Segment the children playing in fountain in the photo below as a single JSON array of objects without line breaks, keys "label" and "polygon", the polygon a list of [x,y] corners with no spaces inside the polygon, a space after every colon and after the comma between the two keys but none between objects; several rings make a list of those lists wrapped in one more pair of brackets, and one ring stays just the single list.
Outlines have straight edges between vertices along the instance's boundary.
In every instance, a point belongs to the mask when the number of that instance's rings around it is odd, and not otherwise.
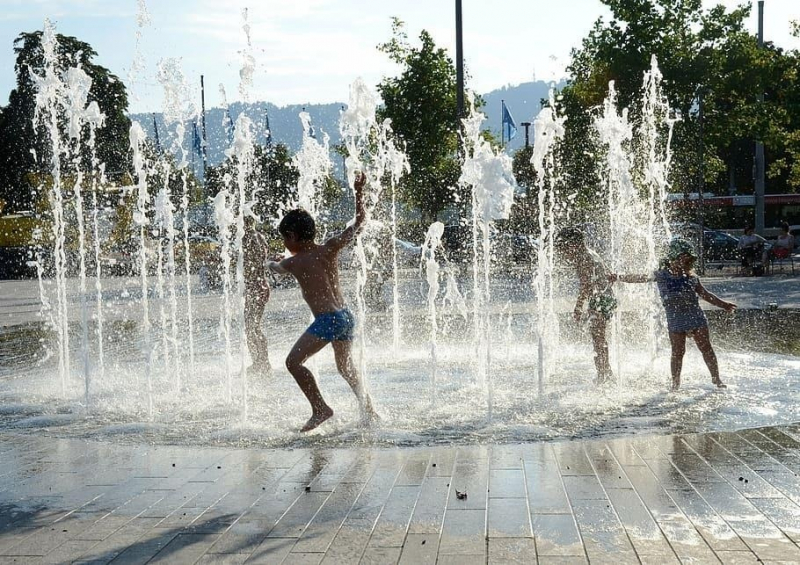
[{"label": "children playing in fountain", "polygon": [[711,374],[713,384],[720,388],[727,387],[720,379],[717,358],[711,343],[706,316],[700,307],[698,297],[729,312],[736,308],[735,304],[725,301],[705,289],[694,272],[694,263],[696,256],[690,243],[684,240],[676,238],[671,241],[667,256],[660,269],[651,275],[645,274],[610,274],[608,280],[632,283],[656,281],[666,314],[671,348],[671,369],[673,390],[677,390],[680,386],[682,364],[685,351],[685,343],[688,336],[693,337]]},{"label": "children playing in fountain", "polygon": [[355,220],[347,228],[321,245],[315,244],[316,229],[314,219],[303,209],[290,210],[279,223],[279,231],[283,238],[285,247],[292,255],[278,262],[272,261],[267,264],[276,273],[293,275],[298,281],[303,297],[314,315],[315,320],[300,337],[289,352],[286,361],[287,367],[311,405],[312,415],[300,431],[307,432],[317,427],[333,415],[333,409],[325,402],[313,374],[303,363],[330,343],[333,347],[337,369],[359,399],[367,424],[377,418],[369,394],[363,390],[359,375],[352,358],[352,343],[355,320],[345,304],[339,282],[338,257],[341,250],[353,241],[365,225],[366,215],[364,188],[366,181],[365,174],[357,174],[354,185],[356,205]]},{"label": "children playing in fountain", "polygon": [[555,242],[556,248],[566,261],[575,268],[579,282],[579,291],[573,315],[577,322],[583,318],[583,304],[588,301],[587,313],[595,356],[594,360],[597,373],[596,384],[603,384],[614,378],[610,367],[606,331],[608,323],[617,307],[617,302],[613,294],[610,282],[608,278],[609,272],[600,257],[586,245],[583,232],[576,228],[564,228],[557,235]]}]

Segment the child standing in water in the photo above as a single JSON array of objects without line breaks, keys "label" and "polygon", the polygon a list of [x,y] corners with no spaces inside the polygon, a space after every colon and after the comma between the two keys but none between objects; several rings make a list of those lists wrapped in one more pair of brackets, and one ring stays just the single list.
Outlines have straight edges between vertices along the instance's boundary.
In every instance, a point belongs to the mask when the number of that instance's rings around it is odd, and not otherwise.
[{"label": "child standing in water", "polygon": [[252,365],[247,370],[263,376],[268,376],[271,371],[268,353],[268,342],[262,327],[264,312],[270,296],[269,276],[267,266],[267,254],[268,246],[266,238],[258,229],[256,218],[248,215],[245,219],[245,233],[242,244],[243,248],[245,295],[244,314],[245,332],[248,346],[252,359]]},{"label": "child standing in water", "polygon": [[596,384],[603,384],[614,378],[610,366],[606,332],[608,324],[618,306],[609,279],[609,272],[599,255],[586,246],[584,233],[575,228],[564,228],[556,236],[555,245],[559,253],[565,258],[566,262],[575,268],[579,282],[579,291],[573,315],[576,321],[580,321],[583,315],[583,304],[588,300],[587,312],[595,356],[594,360],[597,372]]},{"label": "child standing in water", "polygon": [[656,281],[666,314],[671,348],[671,361],[672,389],[677,390],[680,386],[681,371],[687,336],[693,337],[711,374],[713,384],[720,388],[727,388],[720,379],[717,358],[710,340],[707,318],[699,305],[698,297],[731,313],[736,308],[735,304],[723,300],[707,290],[700,282],[694,271],[696,256],[690,243],[682,239],[676,238],[671,241],[666,259],[661,268],[651,275],[641,274],[609,275],[609,280],[633,283]]},{"label": "child standing in water", "polygon": [[304,299],[313,313],[315,320],[300,337],[289,352],[286,361],[287,367],[311,405],[312,415],[300,431],[307,432],[317,427],[333,415],[333,409],[325,402],[313,374],[303,363],[330,343],[333,347],[337,369],[356,395],[362,406],[367,423],[377,420],[370,396],[363,391],[359,375],[352,358],[352,342],[355,323],[353,315],[346,307],[339,283],[338,257],[341,250],[355,239],[365,224],[366,216],[364,188],[367,179],[363,173],[356,175],[355,188],[356,211],[354,222],[338,235],[332,237],[321,245],[315,244],[316,229],[314,219],[303,209],[290,210],[279,223],[279,231],[291,256],[278,262],[270,261],[268,266],[277,273],[293,275],[298,282]]}]

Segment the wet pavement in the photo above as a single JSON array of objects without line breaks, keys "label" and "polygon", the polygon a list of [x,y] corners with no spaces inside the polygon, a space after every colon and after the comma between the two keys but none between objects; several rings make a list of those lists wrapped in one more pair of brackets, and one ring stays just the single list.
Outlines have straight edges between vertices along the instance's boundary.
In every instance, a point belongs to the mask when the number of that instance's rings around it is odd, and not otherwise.
[{"label": "wet pavement", "polygon": [[321,563],[326,564],[371,563],[482,563],[794,563],[800,563],[800,425],[718,433],[660,436],[595,441],[391,449],[362,448],[274,450],[136,446],[11,434],[0,435],[0,563]]},{"label": "wet pavement", "polygon": [[[282,449],[149,445],[50,437],[46,430],[0,431],[0,565],[4,563],[343,563],[419,563],[468,565],[472,563],[800,563],[800,424],[717,433],[628,437],[565,442],[497,443],[398,448],[352,446]],[[712,319],[716,332],[752,351],[754,335],[767,335],[769,326],[794,327],[800,303],[800,277],[777,275],[757,278],[726,276],[703,278],[708,289],[754,313],[750,317]],[[24,328],[23,345],[39,342],[40,311],[37,281],[4,281],[0,283],[0,329]],[[137,279],[104,279],[104,315],[120,324],[136,317],[141,290]],[[285,317],[308,316],[295,288],[276,290],[268,309]],[[193,298],[198,318],[218,320],[220,294],[197,293]],[[514,292],[531,288],[525,279],[503,281],[515,309],[530,310],[530,298]],[[423,305],[424,289],[412,273],[406,273],[405,287],[415,309]],[[568,290],[558,300],[558,311],[570,312],[574,300]],[[796,352],[795,334],[778,351]],[[76,304],[81,300],[74,287],[69,299]]]}]

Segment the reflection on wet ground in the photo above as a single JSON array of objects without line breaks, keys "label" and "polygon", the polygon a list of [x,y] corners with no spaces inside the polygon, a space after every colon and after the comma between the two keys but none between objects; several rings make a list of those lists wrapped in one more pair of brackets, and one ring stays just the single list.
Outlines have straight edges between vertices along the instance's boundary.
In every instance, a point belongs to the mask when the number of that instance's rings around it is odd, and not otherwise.
[{"label": "reflection on wet ground", "polygon": [[0,561],[34,563],[88,562],[285,563],[691,563],[800,562],[800,425],[727,432],[545,443],[451,446],[400,449],[372,448],[234,449],[123,445],[0,433],[0,473]]}]

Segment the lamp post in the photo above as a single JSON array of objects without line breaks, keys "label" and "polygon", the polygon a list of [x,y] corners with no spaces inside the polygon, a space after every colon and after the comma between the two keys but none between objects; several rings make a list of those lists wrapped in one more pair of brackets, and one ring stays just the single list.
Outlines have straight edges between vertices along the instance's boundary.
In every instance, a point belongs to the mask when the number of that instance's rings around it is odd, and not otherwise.
[{"label": "lamp post", "polygon": [[[757,234],[763,235],[765,224],[764,216],[765,212],[765,165],[764,146],[762,140],[757,140],[755,147],[754,177],[755,223],[755,230]],[[758,45],[759,49],[763,49],[763,26],[764,4],[764,0],[759,0],[758,5]],[[759,105],[763,102],[763,85],[759,84],[759,93],[757,98]]]},{"label": "lamp post", "polygon": [[[344,151],[341,153],[342,163],[342,171],[343,187],[347,187],[346,161],[346,157]],[[346,110],[346,106],[342,104],[341,108],[341,112],[343,115]],[[345,143],[342,141],[342,145]]]},{"label": "lamp post", "polygon": [[698,201],[697,222],[699,226],[698,264],[700,275],[704,274],[704,201],[705,179],[705,165],[704,128],[704,95],[705,89],[701,86],[698,90],[698,119],[699,151],[700,156],[699,169],[699,181],[698,188],[699,194]]},{"label": "lamp post", "polygon": [[456,55],[457,93],[457,120],[460,129],[460,120],[465,116],[464,97],[464,78],[463,57],[462,0],[456,0],[455,4],[456,32]]},{"label": "lamp post", "polygon": [[207,154],[207,131],[206,126],[205,103],[204,81],[204,77],[202,74],[200,78],[201,86],[201,106],[202,128],[202,137],[201,144],[203,164],[203,201],[208,197],[207,186],[208,152]]}]

